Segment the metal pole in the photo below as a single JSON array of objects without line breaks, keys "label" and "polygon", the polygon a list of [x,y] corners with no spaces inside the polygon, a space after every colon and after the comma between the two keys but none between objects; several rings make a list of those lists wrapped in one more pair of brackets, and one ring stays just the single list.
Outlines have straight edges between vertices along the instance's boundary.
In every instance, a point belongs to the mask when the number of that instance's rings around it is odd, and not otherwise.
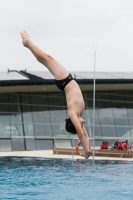
[{"label": "metal pole", "polygon": [[74,137],[72,140],[72,147],[73,145],[72,150],[72,159],[74,159]]},{"label": "metal pole", "polygon": [[93,90],[93,162],[94,160],[94,143],[95,129],[95,76],[96,62],[96,58],[97,44],[95,43],[93,47],[94,51],[94,75]]}]

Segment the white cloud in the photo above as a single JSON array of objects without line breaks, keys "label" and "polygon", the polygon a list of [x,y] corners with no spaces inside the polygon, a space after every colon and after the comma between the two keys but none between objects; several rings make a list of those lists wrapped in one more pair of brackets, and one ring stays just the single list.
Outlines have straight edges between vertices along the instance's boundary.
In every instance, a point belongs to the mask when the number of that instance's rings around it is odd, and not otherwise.
[{"label": "white cloud", "polygon": [[58,60],[70,70],[82,71],[81,70],[93,71],[93,43],[98,42],[97,61],[96,71],[132,71],[133,61],[132,57],[133,53],[133,30],[132,26],[133,12],[133,2],[129,0],[85,0],[38,0],[25,0],[27,1],[19,0],[0,0],[0,22],[1,26],[0,37],[1,50],[0,59],[1,61],[0,70],[6,70],[7,68],[16,69],[41,70],[45,69],[41,64],[37,62],[29,51],[22,46],[19,32],[22,30],[26,30],[29,34],[35,43]]}]

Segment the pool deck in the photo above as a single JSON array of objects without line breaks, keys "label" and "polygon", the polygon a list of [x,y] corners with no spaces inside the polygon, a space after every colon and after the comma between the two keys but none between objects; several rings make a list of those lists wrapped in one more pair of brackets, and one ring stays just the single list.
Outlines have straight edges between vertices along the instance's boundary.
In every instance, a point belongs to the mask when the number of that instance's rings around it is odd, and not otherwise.
[{"label": "pool deck", "polygon": [[[53,150],[38,150],[36,151],[20,151],[4,152],[0,152],[0,157],[18,157],[16,156],[21,157],[31,157],[50,158],[71,159],[84,159],[86,158],[77,155],[71,156],[73,155],[67,155],[53,154]],[[120,160],[133,161],[133,158],[123,158],[107,157],[95,156],[94,159],[97,160]],[[93,159],[92,155],[89,159]]]}]

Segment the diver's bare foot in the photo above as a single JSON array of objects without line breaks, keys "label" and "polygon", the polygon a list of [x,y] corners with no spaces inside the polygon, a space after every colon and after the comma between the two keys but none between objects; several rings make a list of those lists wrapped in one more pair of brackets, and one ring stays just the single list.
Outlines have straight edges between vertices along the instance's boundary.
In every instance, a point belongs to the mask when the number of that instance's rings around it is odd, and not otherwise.
[{"label": "diver's bare foot", "polygon": [[22,42],[25,47],[28,47],[28,42],[30,39],[28,34],[24,31],[21,32]]},{"label": "diver's bare foot", "polygon": [[94,155],[92,153],[92,151],[86,151],[85,153],[85,157],[87,160],[90,156]]}]

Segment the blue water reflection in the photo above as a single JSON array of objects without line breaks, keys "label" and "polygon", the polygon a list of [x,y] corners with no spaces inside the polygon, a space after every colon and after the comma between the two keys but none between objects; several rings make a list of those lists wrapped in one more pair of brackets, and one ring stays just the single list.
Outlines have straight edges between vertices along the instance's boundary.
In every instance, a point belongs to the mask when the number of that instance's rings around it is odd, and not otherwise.
[{"label": "blue water reflection", "polygon": [[34,158],[28,158],[6,157],[0,157],[0,199],[4,200],[11,199],[31,199],[48,200],[52,199],[57,200],[72,200],[87,199],[98,200],[102,198],[111,199],[113,198],[118,199],[132,199],[133,185],[133,175],[132,170],[133,166],[133,162],[119,161],[104,161],[106,160],[92,162],[92,160],[70,160],[56,159]]}]

